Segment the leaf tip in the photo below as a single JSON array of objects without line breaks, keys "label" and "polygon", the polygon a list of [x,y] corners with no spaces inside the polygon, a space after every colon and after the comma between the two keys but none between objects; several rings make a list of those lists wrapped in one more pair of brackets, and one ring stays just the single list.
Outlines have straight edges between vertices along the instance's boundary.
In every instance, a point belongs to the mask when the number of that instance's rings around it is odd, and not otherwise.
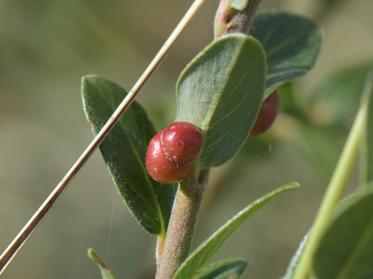
[{"label": "leaf tip", "polygon": [[84,89],[91,84],[92,84],[99,79],[101,78],[97,75],[93,74],[88,74],[90,75],[85,75],[81,77],[81,84],[82,92],[86,91]]},{"label": "leaf tip", "polygon": [[96,264],[100,271],[103,279],[114,279],[114,276],[110,268],[103,262],[92,248],[89,248],[87,252],[87,254],[89,258],[92,262]]},{"label": "leaf tip", "polygon": [[300,188],[300,184],[297,182],[292,182],[288,183],[278,188],[276,192],[282,192],[292,190],[298,190]]},{"label": "leaf tip", "polygon": [[95,263],[99,262],[99,260],[98,256],[93,248],[89,248],[87,251],[87,255],[89,259],[93,261]]},{"label": "leaf tip", "polygon": [[296,190],[300,188],[300,183],[296,182],[291,182],[287,184],[283,187],[289,190]]},{"label": "leaf tip", "polygon": [[89,248],[87,251],[87,255],[90,260],[94,263],[101,268],[103,268],[107,270],[110,270],[97,254],[95,250],[93,248]]}]

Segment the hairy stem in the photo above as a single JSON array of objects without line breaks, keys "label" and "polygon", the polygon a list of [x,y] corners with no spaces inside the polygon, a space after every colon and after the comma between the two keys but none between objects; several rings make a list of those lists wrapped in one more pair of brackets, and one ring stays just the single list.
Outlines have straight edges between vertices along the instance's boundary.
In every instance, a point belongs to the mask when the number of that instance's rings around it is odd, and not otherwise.
[{"label": "hairy stem", "polygon": [[332,177],[313,226],[310,233],[309,239],[294,275],[294,279],[307,279],[310,273],[312,262],[312,258],[319,242],[337,204],[341,198],[350,178],[357,161],[360,146],[363,137],[367,110],[367,106],[363,105],[360,109],[356,117],[348,138],[334,173]]},{"label": "hairy stem", "polygon": [[203,170],[199,175],[193,174],[180,183],[175,199],[165,241],[161,258],[156,275],[156,279],[171,279],[178,267],[186,257],[188,254],[198,213],[200,206],[205,186],[207,182],[208,170]]},{"label": "hairy stem", "polygon": [[[187,256],[188,254],[203,194],[209,171],[204,169],[201,173],[192,175],[180,183],[175,199],[168,227],[167,234],[161,254],[160,261],[157,259],[157,268],[156,279],[171,279],[179,266]],[[259,3],[262,0],[249,0],[247,6],[243,9],[239,11],[232,8],[227,0],[221,0],[215,19],[215,25],[214,29],[215,35],[215,39],[225,34],[237,32],[249,34],[251,23]]]},{"label": "hairy stem", "polygon": [[249,0],[247,6],[241,10],[237,10],[230,6],[229,0],[221,0],[215,18],[215,23],[214,27],[215,39],[223,35],[231,33],[242,33],[249,34],[252,21],[256,12],[258,6],[261,0]]}]

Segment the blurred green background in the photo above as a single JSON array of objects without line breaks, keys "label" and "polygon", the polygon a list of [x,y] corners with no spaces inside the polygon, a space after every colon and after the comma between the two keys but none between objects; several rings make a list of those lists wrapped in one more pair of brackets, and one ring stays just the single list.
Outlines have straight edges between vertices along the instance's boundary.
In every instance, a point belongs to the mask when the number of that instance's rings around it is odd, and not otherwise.
[{"label": "blurred green background", "polygon": [[[0,230],[0,249],[3,250],[48,194],[92,138],[91,130],[84,117],[79,89],[81,75],[96,73],[130,88],[190,4],[192,0],[160,0],[156,1],[134,0],[42,0],[28,1],[0,0]],[[231,162],[214,171],[199,222],[194,243],[198,244],[236,212],[260,195],[281,184],[291,181],[299,181],[303,187],[296,193],[286,194],[266,207],[236,234],[224,247],[218,257],[242,256],[251,263],[245,278],[281,278],[298,243],[311,224],[357,107],[365,74],[373,62],[373,2],[369,0],[264,0],[261,9],[277,8],[305,15],[319,23],[324,30],[324,44],[316,67],[309,75],[282,89],[283,111],[270,133],[256,139],[250,139],[240,154]],[[100,278],[96,268],[86,257],[87,247],[94,247],[120,278],[152,278],[154,255],[154,237],[146,234],[135,222],[117,194],[101,157],[98,153],[90,160],[47,216],[3,275],[3,279],[36,278]],[[166,60],[144,88],[138,99],[144,105],[158,128],[173,120],[175,102],[174,85],[178,74],[189,60],[212,39],[212,23],[218,0],[210,0],[195,18]]]}]

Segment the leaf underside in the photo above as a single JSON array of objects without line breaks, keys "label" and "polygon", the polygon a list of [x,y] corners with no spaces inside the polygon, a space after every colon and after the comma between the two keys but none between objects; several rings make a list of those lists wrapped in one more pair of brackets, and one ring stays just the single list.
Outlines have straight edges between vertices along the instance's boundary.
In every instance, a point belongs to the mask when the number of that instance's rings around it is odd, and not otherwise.
[{"label": "leaf underside", "polygon": [[373,278],[373,263],[372,265],[373,254],[373,191],[360,193],[345,201],[340,205],[339,210],[335,217],[326,230],[322,238],[314,255],[313,264],[314,271],[317,278],[330,279],[364,279]]},{"label": "leaf underside", "polygon": [[[175,190],[173,186],[167,185],[161,185],[150,178],[146,172],[145,163],[145,156],[148,143],[155,133],[155,130],[146,113],[138,103],[134,102],[127,111],[100,146],[101,152],[111,174],[117,189],[128,206],[130,211],[143,228],[153,234],[160,234],[165,232],[169,217]],[[82,94],[85,113],[88,120],[91,123],[94,134],[97,134],[126,95],[126,91],[116,84],[106,79],[95,76],[87,76],[82,79]]]}]

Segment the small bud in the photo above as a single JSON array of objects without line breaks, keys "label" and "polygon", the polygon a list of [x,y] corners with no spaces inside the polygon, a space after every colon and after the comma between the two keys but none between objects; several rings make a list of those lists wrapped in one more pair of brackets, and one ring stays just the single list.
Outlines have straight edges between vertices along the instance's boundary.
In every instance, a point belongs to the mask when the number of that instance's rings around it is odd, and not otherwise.
[{"label": "small bud", "polygon": [[157,133],[152,139],[149,144],[146,156],[146,167],[149,174],[156,181],[163,183],[169,183],[179,181],[186,177],[193,167],[193,161],[197,158],[203,143],[203,137],[199,129],[191,123],[185,122],[175,122],[163,130]]},{"label": "small bud", "polygon": [[217,11],[215,16],[214,25],[214,32],[215,38],[221,37],[223,35],[228,33],[229,28],[231,19],[235,12],[229,4],[227,0],[221,0]]},{"label": "small bud", "polygon": [[255,123],[254,126],[251,131],[251,135],[255,136],[263,133],[267,131],[272,125],[278,113],[280,105],[280,99],[279,94],[275,91],[273,92],[272,92],[270,96],[269,96],[265,99],[259,112]]}]

